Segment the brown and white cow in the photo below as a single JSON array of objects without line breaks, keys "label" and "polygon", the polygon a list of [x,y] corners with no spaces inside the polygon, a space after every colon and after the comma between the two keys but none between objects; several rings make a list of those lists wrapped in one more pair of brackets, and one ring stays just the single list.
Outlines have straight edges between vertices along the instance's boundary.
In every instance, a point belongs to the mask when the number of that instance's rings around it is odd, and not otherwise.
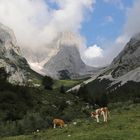
[{"label": "brown and white cow", "polygon": [[55,126],[60,126],[62,128],[65,124],[63,120],[61,119],[54,119],[53,121],[53,125],[55,129],[57,127]]},{"label": "brown and white cow", "polygon": [[103,116],[104,122],[107,122],[109,114],[109,111],[107,107],[101,107],[103,108],[96,109],[95,112],[91,112],[91,117],[95,118],[98,124],[99,121],[99,117],[102,116]]}]

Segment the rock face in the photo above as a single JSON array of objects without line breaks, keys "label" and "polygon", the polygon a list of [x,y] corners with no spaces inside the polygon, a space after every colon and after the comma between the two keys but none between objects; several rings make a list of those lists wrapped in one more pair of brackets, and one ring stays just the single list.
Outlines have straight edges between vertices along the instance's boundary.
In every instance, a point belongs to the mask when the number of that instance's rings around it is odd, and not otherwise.
[{"label": "rock face", "polygon": [[60,78],[65,79],[70,78],[74,78],[85,75],[89,74],[95,70],[95,68],[90,67],[85,65],[85,64],[82,60],[80,56],[80,54],[78,48],[80,45],[79,41],[80,42],[78,37],[76,37],[73,33],[69,32],[64,32],[66,33],[61,33],[59,37],[55,40],[55,45],[56,45],[58,50],[56,54],[44,65],[45,71],[46,69],[46,73],[55,78]]},{"label": "rock face", "polygon": [[131,81],[140,82],[140,34],[135,34],[137,35],[133,36],[120,53],[112,62],[109,67],[106,68],[102,73],[99,78],[104,79],[108,79],[112,81],[112,84],[114,84],[118,82],[121,82],[123,84],[127,82],[127,81]]},{"label": "rock face", "polygon": [[140,65],[140,34],[138,34],[134,36],[127,44],[121,53],[115,58],[110,66],[111,69],[113,69],[112,74],[113,78],[116,78],[121,76],[132,70],[133,70],[139,67]]},{"label": "rock face", "polygon": [[12,30],[5,26],[1,24],[0,25],[0,69],[5,71],[6,74],[7,72],[7,80],[11,83],[16,84],[23,85],[28,82],[30,76],[30,72],[32,71],[29,66],[25,58],[22,57],[20,51],[19,47],[17,45],[16,39]]}]

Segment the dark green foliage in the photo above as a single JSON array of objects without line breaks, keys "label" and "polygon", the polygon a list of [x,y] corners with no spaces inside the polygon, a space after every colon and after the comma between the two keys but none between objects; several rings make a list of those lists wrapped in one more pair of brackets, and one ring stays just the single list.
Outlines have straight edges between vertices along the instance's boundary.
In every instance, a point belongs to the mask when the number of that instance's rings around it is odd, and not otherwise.
[{"label": "dark green foliage", "polygon": [[65,93],[65,89],[64,85],[61,85],[60,89],[60,93]]},{"label": "dark green foliage", "polygon": [[131,100],[135,103],[139,103],[140,101],[140,83],[138,82],[129,81],[125,84],[121,86],[121,84],[120,82],[115,84],[111,86],[110,85],[111,81],[103,79],[104,80],[99,80],[97,79],[92,82],[86,85],[82,85],[77,94],[79,97],[88,102],[94,105],[95,104],[99,105],[100,106],[107,106],[108,103],[113,102],[126,101]]},{"label": "dark green foliage", "polygon": [[102,93],[102,96],[101,94],[99,101],[98,99],[98,103],[96,102],[97,105],[103,106],[103,107],[108,105],[109,101],[108,100],[107,94],[106,93]]},{"label": "dark green foliage", "polygon": [[[0,111],[2,111],[1,118],[2,120],[7,121],[12,121],[16,120],[21,119],[24,114],[38,103],[40,98],[36,93],[39,92],[36,90],[38,89],[33,89],[25,86],[25,87],[18,86],[14,86],[8,83],[0,81],[1,88],[0,89]],[[35,96],[34,98],[35,95],[36,94],[36,98]]]},{"label": "dark green foliage", "polygon": [[128,82],[121,86],[119,85],[121,84],[117,84],[113,86],[108,89],[108,97],[111,103],[112,102],[125,101],[129,100],[133,100],[134,102],[136,101],[137,103],[140,97],[140,84],[139,82],[129,81]]},{"label": "dark green foliage", "polygon": [[87,102],[88,102],[93,105],[98,104],[96,105],[103,106],[107,106],[108,102],[108,97],[107,99],[106,90],[107,92],[106,87],[109,85],[110,81],[108,80],[100,80],[100,81],[97,79],[92,82],[86,85],[83,84],[79,90],[77,94],[78,94],[79,98],[80,97]]},{"label": "dark green foliage", "polygon": [[52,90],[53,88],[52,87],[54,83],[53,79],[51,77],[47,76],[45,76],[44,78],[43,76],[42,84],[43,84],[45,89]]},{"label": "dark green foliage", "polygon": [[[26,115],[28,117],[30,111],[35,110],[37,110],[42,103],[41,102],[41,95],[39,94],[40,92],[38,89],[34,88],[29,88],[31,87],[13,85],[1,79],[0,82],[0,131],[1,129],[0,134],[1,136],[8,135],[15,135],[24,133],[25,130],[23,131],[24,126],[28,126],[27,123],[22,123],[22,126],[21,123],[25,119]],[[30,127],[27,129],[31,131],[32,130]],[[38,122],[34,121],[34,123],[39,124]],[[30,125],[29,122],[28,124]]]},{"label": "dark green foliage", "polygon": [[68,70],[62,70],[58,72],[59,74],[60,79],[64,79],[62,80],[66,79],[70,79],[70,74]]},{"label": "dark green foliage", "polygon": [[87,88],[87,86],[83,84],[81,84],[81,87],[78,92],[77,95],[81,98],[87,102],[91,102]]},{"label": "dark green foliage", "polygon": [[4,67],[0,68],[0,80],[2,80],[6,81],[6,80],[8,76],[8,74],[6,73],[4,68],[2,68]]}]

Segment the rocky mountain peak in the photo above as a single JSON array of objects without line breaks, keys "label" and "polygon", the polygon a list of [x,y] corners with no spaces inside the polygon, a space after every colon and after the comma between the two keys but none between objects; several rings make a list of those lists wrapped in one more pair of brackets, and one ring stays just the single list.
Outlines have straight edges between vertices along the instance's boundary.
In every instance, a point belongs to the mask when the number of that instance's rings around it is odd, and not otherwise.
[{"label": "rocky mountain peak", "polygon": [[80,46],[80,38],[73,33],[69,32],[62,32],[64,33],[60,33],[56,40],[54,41],[58,50],[56,54],[52,57],[51,58],[44,66],[44,67],[46,71],[46,75],[47,74],[55,78],[59,78],[65,73],[66,75],[64,76],[72,78],[74,77],[78,77],[78,75],[82,75],[87,74],[89,73],[88,69],[89,67],[85,65],[85,64],[82,60],[78,49]]},{"label": "rocky mountain peak", "polygon": [[80,47],[80,39],[82,38],[78,37],[79,36],[73,33],[74,32],[67,31],[65,32],[61,32],[58,36],[56,40],[57,40],[58,46],[59,48],[67,46],[67,47],[70,46],[70,47],[73,46]]},{"label": "rocky mountain peak", "polygon": [[7,53],[11,53],[9,52],[13,50],[16,54],[21,55],[20,52],[20,50],[18,46],[17,47],[17,42],[14,34],[12,30],[9,28],[0,23],[0,40],[1,48],[0,48],[2,53],[2,51],[3,51]]},{"label": "rocky mountain peak", "polygon": [[29,66],[25,58],[21,56],[20,49],[17,45],[17,42],[14,34],[12,30],[5,26],[1,24],[0,25],[0,71],[3,73],[0,73],[0,75],[4,73],[6,73],[7,77],[6,77],[9,82],[15,84],[23,85],[29,81],[27,80],[31,80],[30,72],[32,72],[32,71]]},{"label": "rocky mountain peak", "polygon": [[138,35],[133,36],[120,53],[113,61],[110,66],[111,69],[114,69],[112,73],[113,78],[114,77],[118,77],[121,76],[134,69],[140,66],[140,34],[136,34]]}]

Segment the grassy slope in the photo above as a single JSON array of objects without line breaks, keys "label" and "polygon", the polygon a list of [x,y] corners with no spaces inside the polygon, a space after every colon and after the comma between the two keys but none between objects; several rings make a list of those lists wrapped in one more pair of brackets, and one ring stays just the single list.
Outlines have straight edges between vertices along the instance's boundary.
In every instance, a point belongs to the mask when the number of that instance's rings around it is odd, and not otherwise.
[{"label": "grassy slope", "polygon": [[122,104],[112,105],[110,106],[111,112],[111,118],[108,123],[99,122],[101,123],[97,124],[93,119],[89,118],[80,120],[76,120],[77,123],[78,124],[74,125],[71,123],[67,125],[69,126],[62,129],[59,128],[55,129],[49,129],[43,132],[43,131],[38,133],[25,136],[10,137],[4,138],[0,138],[0,140],[67,140],[116,140],[139,140],[140,138],[140,104],[133,104],[127,103],[129,104]]},{"label": "grassy slope", "polygon": [[60,88],[62,85],[65,86],[66,90],[67,90],[72,87],[76,86],[78,84],[83,82],[85,80],[83,79],[79,80],[56,80],[54,83],[54,84],[53,88],[56,89]]},{"label": "grassy slope", "polygon": [[38,84],[41,85],[42,80],[43,76],[31,69],[28,69],[28,72],[31,73],[27,76],[29,76],[28,79],[32,79],[32,80],[34,84]]},{"label": "grassy slope", "polygon": [[67,89],[71,88],[83,82],[84,81],[89,79],[91,77],[85,77],[87,78],[78,79],[74,79],[60,80],[56,80],[55,79],[53,88],[56,89],[62,86],[62,85],[65,86],[66,90]]}]

